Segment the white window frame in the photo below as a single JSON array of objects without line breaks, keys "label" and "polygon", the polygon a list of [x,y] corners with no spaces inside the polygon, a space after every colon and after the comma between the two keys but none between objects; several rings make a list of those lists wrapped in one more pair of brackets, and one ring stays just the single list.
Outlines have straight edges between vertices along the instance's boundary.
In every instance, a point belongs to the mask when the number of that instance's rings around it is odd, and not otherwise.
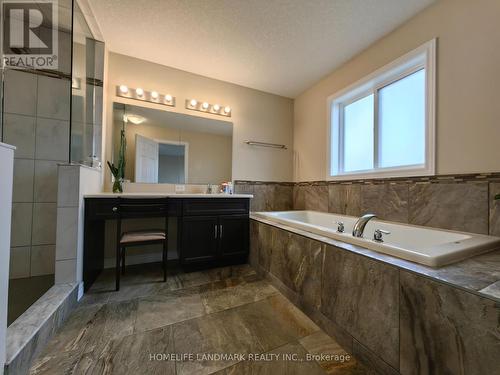
[{"label": "white window frame", "polygon": [[[341,180],[417,176],[427,176],[435,174],[435,108],[436,74],[436,39],[433,39],[353,84],[339,92],[327,98],[327,147],[326,180]],[[378,90],[424,68],[426,75],[425,122],[425,163],[421,165],[402,166],[385,168],[377,167],[378,157],[378,140],[374,138],[374,169],[364,170],[352,172],[344,172],[342,164],[343,152],[343,144],[342,123],[343,107],[371,94],[374,94],[374,127],[378,129]],[[373,135],[377,138],[377,130]]]}]

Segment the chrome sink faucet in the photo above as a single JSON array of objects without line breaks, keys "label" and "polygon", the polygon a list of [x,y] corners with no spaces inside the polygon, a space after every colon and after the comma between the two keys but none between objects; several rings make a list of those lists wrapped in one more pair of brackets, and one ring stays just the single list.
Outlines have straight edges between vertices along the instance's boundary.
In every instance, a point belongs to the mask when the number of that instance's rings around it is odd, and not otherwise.
[{"label": "chrome sink faucet", "polygon": [[358,219],[353,228],[352,236],[357,237],[362,237],[364,232],[365,227],[370,220],[377,217],[375,214],[365,214]]}]

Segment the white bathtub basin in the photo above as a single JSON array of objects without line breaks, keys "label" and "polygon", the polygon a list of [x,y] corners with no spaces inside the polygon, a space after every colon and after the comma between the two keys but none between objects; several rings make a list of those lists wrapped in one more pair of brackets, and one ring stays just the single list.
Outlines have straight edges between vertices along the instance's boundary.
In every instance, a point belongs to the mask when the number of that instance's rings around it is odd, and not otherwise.
[{"label": "white bathtub basin", "polygon": [[[353,227],[358,218],[349,216],[311,211],[283,211],[281,212],[256,212],[256,216],[327,237],[414,262],[433,267],[438,267],[462,260],[476,255],[500,248],[500,238],[491,236],[437,229],[419,226],[402,224],[374,219],[366,225],[363,238],[352,237]],[[373,241],[373,237],[375,229],[381,229],[391,232],[383,237],[384,242]],[[343,222],[345,226],[345,233],[337,232],[337,222]]]}]

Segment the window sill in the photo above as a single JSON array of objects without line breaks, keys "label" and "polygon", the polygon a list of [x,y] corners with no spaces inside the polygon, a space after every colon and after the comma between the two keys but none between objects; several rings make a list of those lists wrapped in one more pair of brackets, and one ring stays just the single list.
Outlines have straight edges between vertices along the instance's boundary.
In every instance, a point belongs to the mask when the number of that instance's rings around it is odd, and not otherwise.
[{"label": "window sill", "polygon": [[369,171],[364,171],[349,173],[334,175],[327,175],[326,178],[327,181],[335,181],[358,180],[370,179],[385,178],[393,178],[416,177],[435,176],[435,171],[433,167],[427,168],[423,167],[421,168],[401,168],[385,169]]}]

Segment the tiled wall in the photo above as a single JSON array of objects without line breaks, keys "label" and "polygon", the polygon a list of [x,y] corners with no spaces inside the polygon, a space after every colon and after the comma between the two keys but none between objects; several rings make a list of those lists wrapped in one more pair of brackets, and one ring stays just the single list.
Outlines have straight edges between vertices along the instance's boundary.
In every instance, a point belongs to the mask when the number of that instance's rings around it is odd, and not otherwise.
[{"label": "tiled wall", "polygon": [[498,372],[498,327],[499,307],[496,301],[413,273],[395,266],[269,225],[251,220],[250,263],[270,280],[281,292],[357,358],[382,374],[490,374]]},{"label": "tiled wall", "polygon": [[55,261],[55,284],[82,282],[83,258],[84,211],[83,197],[85,194],[102,192],[101,177],[101,170],[80,165],[59,165],[58,170],[58,189],[57,212],[57,235]]},{"label": "tiled wall", "polygon": [[70,81],[8,69],[5,75],[5,103],[3,141],[16,146],[14,168],[14,176],[10,274],[11,278],[20,278],[54,273],[55,238],[56,230],[57,172],[57,163],[67,161],[69,156],[69,115]]},{"label": "tiled wall", "polygon": [[29,71],[5,69],[2,141],[17,147],[15,151],[11,251],[10,278],[18,278],[50,274],[54,274],[55,239],[56,235],[57,163],[69,161],[70,113],[71,83],[71,50],[72,0],[58,0],[58,62],[59,66],[57,71]]},{"label": "tiled wall", "polygon": [[443,176],[428,178],[394,179],[344,182],[340,183],[314,182],[310,183],[288,184],[245,182],[236,182],[236,191],[253,193],[255,196],[252,209],[256,211],[266,211],[285,209],[312,210],[358,216],[369,212],[377,214],[381,219],[426,226],[500,236],[500,201],[494,201],[495,194],[500,194],[500,174],[479,174],[469,175]]},{"label": "tiled wall", "polygon": [[235,181],[235,193],[248,194],[253,194],[255,198],[251,200],[251,211],[272,211],[293,210],[293,194],[294,184],[292,183],[255,182],[247,181]]}]

